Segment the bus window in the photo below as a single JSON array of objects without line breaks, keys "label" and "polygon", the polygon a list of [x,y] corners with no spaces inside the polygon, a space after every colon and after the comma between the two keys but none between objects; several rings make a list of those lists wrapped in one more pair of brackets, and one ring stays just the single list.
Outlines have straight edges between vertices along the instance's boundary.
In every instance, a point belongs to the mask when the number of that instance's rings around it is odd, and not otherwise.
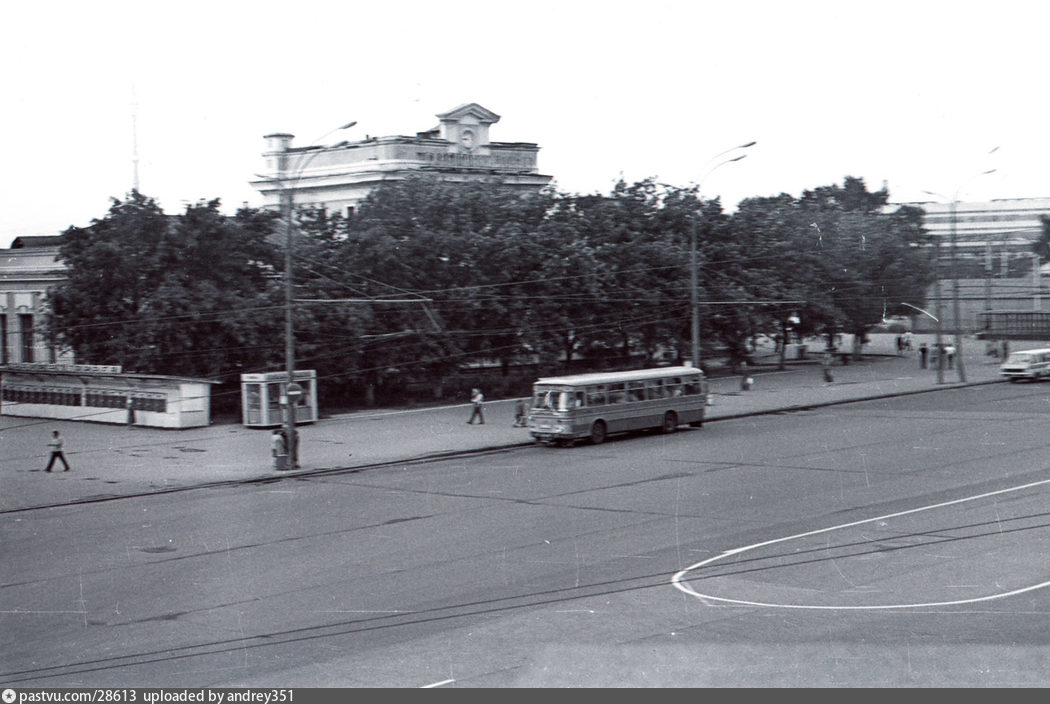
[{"label": "bus window", "polygon": [[536,388],[532,404],[532,408],[553,408],[553,403],[552,392],[550,389]]},{"label": "bus window", "polygon": [[695,395],[701,393],[701,382],[699,377],[689,377],[684,386],[684,393],[687,395]]},{"label": "bus window", "polygon": [[605,385],[598,385],[587,387],[587,406],[598,406],[606,404],[606,392]]},{"label": "bus window", "polygon": [[611,404],[616,404],[625,403],[627,400],[625,384],[621,383],[609,385],[608,402]]},{"label": "bus window", "polygon": [[662,379],[646,380],[646,398],[650,400],[665,398],[666,394]]},{"label": "bus window", "polygon": [[575,396],[574,407],[579,408],[585,406],[585,393],[582,391],[576,391],[574,395]]},{"label": "bus window", "polygon": [[577,406],[577,396],[582,403],[582,392],[573,392],[554,389],[541,389],[536,390],[533,400],[533,409],[544,409],[558,411],[567,411]]},{"label": "bus window", "polygon": [[644,387],[644,382],[640,381],[633,381],[627,383],[627,398],[629,402],[632,402],[644,400],[645,396]]}]

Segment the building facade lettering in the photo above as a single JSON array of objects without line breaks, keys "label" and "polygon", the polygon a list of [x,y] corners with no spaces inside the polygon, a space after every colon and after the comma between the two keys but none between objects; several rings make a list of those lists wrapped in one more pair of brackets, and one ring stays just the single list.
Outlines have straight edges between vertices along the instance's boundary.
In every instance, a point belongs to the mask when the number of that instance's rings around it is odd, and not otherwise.
[{"label": "building facade lettering", "polygon": [[457,153],[417,152],[416,157],[420,162],[460,168],[489,168],[527,170],[534,168],[535,164],[534,160],[524,155],[512,154],[500,154],[484,155],[465,153]]}]

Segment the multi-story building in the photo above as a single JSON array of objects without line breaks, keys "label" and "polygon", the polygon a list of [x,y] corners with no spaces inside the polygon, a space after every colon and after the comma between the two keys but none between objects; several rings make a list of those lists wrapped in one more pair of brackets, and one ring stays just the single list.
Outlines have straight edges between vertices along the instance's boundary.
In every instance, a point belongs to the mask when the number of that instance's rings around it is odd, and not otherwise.
[{"label": "multi-story building", "polygon": [[407,179],[410,175],[431,173],[451,181],[493,181],[518,189],[536,191],[549,184],[551,176],[540,174],[537,163],[538,144],[522,142],[498,142],[490,140],[490,128],[501,117],[474,102],[437,115],[439,125],[412,136],[367,137],[359,141],[349,141],[330,146],[316,145],[292,147],[293,134],[277,133],[267,135],[266,172],[250,182],[264,197],[263,207],[279,206],[282,192],[290,188],[297,206],[318,206],[347,216],[380,183]]},{"label": "multi-story building", "polygon": [[1002,276],[1009,267],[1007,262],[1019,255],[1026,259],[1032,251],[1032,246],[1042,231],[1041,217],[1050,217],[1050,198],[1017,198],[985,201],[947,203],[935,202],[919,202],[902,204],[921,208],[924,212],[923,224],[926,230],[938,238],[946,256],[949,252],[945,249],[951,245],[954,225],[955,254],[958,261],[981,260],[985,266],[991,261]]},{"label": "multi-story building", "polygon": [[[979,314],[991,310],[1041,310],[1044,301],[1050,294],[1046,287],[1050,280],[1045,264],[1041,267],[1032,247],[1043,231],[1042,217],[1050,217],[1050,198],[1015,198],[951,203],[925,202],[893,204],[892,209],[904,204],[924,210],[923,224],[926,230],[938,240],[939,285],[930,287],[927,293],[927,309],[940,311],[939,317],[943,329],[954,330],[958,324],[963,332],[973,332],[980,328]],[[916,332],[932,330],[937,322],[926,316],[918,316],[914,318]],[[954,317],[956,297],[959,304],[959,322]]]},{"label": "multi-story building", "polygon": [[53,348],[43,333],[43,318],[46,308],[47,288],[65,279],[65,267],[57,261],[61,236],[23,236],[14,239],[9,249],[0,251],[0,364],[37,362],[56,363],[72,363],[72,353],[64,353]]}]

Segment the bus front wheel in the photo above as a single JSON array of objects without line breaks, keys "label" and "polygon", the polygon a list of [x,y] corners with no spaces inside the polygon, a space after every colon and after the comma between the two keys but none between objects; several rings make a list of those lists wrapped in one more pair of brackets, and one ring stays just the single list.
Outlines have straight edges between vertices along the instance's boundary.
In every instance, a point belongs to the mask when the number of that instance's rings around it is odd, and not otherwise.
[{"label": "bus front wheel", "polygon": [[598,445],[604,442],[606,438],[607,430],[605,422],[601,420],[597,420],[592,426],[590,436],[591,444]]},{"label": "bus front wheel", "polygon": [[663,415],[662,430],[663,433],[668,434],[676,432],[677,428],[679,424],[677,414],[672,411],[668,411]]}]

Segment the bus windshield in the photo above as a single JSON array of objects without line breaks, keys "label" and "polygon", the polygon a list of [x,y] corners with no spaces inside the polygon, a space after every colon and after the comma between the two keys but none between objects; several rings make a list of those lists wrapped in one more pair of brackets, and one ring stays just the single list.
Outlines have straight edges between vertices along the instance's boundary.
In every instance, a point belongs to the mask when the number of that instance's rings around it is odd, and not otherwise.
[{"label": "bus windshield", "polygon": [[535,409],[544,409],[558,411],[568,411],[572,406],[572,392],[553,388],[536,387],[534,391],[534,395],[532,407]]}]

